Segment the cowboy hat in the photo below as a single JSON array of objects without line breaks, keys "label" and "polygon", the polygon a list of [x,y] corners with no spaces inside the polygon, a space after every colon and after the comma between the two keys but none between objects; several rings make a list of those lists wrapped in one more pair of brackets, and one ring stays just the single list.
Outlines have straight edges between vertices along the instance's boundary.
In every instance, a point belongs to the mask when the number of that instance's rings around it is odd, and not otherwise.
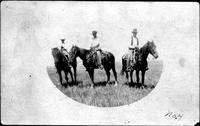
[{"label": "cowboy hat", "polygon": [[98,31],[94,30],[93,29],[92,34],[96,34],[97,32]]},{"label": "cowboy hat", "polygon": [[63,42],[61,43],[64,43],[65,39],[64,37],[64,39],[59,39]]},{"label": "cowboy hat", "polygon": [[137,33],[137,29],[135,27],[132,32],[133,33]]}]

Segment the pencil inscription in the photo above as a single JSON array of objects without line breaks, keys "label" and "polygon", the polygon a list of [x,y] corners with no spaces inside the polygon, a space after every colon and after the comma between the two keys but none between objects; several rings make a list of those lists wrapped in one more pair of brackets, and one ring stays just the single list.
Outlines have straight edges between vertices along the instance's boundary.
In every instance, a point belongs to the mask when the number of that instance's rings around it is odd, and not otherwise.
[{"label": "pencil inscription", "polygon": [[176,113],[172,112],[169,112],[165,114],[165,117],[168,117],[176,120],[179,121],[182,119],[183,115],[183,114]]}]

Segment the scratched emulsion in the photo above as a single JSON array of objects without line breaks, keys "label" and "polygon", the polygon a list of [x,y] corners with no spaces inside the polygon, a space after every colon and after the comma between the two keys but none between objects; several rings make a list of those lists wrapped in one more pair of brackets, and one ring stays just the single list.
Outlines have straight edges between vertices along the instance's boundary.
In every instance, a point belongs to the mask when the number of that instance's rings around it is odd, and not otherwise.
[{"label": "scratched emulsion", "polygon": [[[12,55],[8,55],[11,60],[9,71],[10,71],[4,79],[2,84],[10,86],[8,87],[2,88],[2,90],[5,94],[4,90],[9,89],[7,93],[2,96],[2,98],[7,102],[4,102],[3,106],[10,106],[5,108],[7,109],[2,109],[3,112],[9,114],[13,114],[14,118],[9,121],[14,122],[22,123],[21,122],[22,120],[26,121],[22,115],[26,115],[27,116],[24,116],[29,118],[30,115],[37,115],[38,113],[37,107],[37,102],[33,102],[32,99],[34,98],[34,94],[36,90],[34,86],[36,73],[35,69],[38,63],[37,64],[36,58],[39,57],[41,48],[37,42],[37,39],[35,34],[35,30],[40,24],[39,20],[37,18],[34,14],[34,10],[29,9],[28,7],[24,10],[15,11],[14,9],[12,10],[12,6],[7,5],[4,11],[4,12],[9,14],[9,11],[11,14],[11,12],[16,14],[14,18],[7,18],[6,22],[7,21],[15,23],[14,27],[12,28],[7,28],[5,32],[6,32],[11,35],[11,33],[16,32],[13,37],[15,38],[15,41],[10,41],[12,42],[7,41],[6,43],[4,42],[3,44],[9,45],[10,43],[14,43],[13,47],[11,46],[9,47],[13,49],[13,51]],[[7,51],[6,53],[11,53]],[[34,120],[34,117],[31,118]],[[3,115],[3,119],[5,118]],[[2,21],[5,22],[5,20]],[[14,95],[17,94],[19,95]],[[6,100],[9,99],[11,100]]]},{"label": "scratched emulsion", "polygon": [[186,62],[184,58],[180,58],[179,60],[179,64],[181,67],[185,67],[185,62]]}]

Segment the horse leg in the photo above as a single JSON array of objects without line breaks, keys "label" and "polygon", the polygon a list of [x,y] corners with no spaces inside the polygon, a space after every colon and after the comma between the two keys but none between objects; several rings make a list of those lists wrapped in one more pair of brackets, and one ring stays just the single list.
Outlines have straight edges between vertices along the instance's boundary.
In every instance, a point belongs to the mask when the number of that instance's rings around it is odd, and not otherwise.
[{"label": "horse leg", "polygon": [[110,70],[106,69],[105,69],[107,76],[107,80],[106,87],[110,82]]},{"label": "horse leg", "polygon": [[131,84],[133,84],[133,79],[132,74],[133,76],[133,70],[130,71]]},{"label": "horse leg", "polygon": [[142,86],[144,86],[145,74],[145,70],[143,70],[142,73]]},{"label": "horse leg", "polygon": [[62,77],[61,70],[57,70],[59,77],[61,85],[63,85],[62,82]]},{"label": "horse leg", "polygon": [[136,74],[137,86],[139,85],[139,79],[140,81],[139,74],[139,70],[136,70]]},{"label": "horse leg", "polygon": [[115,78],[115,86],[119,85],[118,84],[117,75],[115,68],[115,64],[112,68],[113,73]]},{"label": "horse leg", "polygon": [[74,82],[73,75],[71,69],[69,69],[70,77],[71,75],[72,82]]},{"label": "horse leg", "polygon": [[74,77],[75,83],[77,83],[76,74],[76,66],[73,66],[74,72]]},{"label": "horse leg", "polygon": [[125,61],[124,57],[122,57],[122,66],[121,73],[119,74],[124,75],[124,71],[125,72],[127,68],[125,67],[127,67],[126,63],[126,59]]},{"label": "horse leg", "polygon": [[68,85],[68,76],[67,78],[68,73],[67,68],[64,70],[66,82]]},{"label": "horse leg", "polygon": [[91,87],[92,89],[94,85],[94,69],[91,69],[88,71],[92,82]]},{"label": "horse leg", "polygon": [[126,74],[127,84],[129,84],[129,76],[127,71],[125,72]]}]

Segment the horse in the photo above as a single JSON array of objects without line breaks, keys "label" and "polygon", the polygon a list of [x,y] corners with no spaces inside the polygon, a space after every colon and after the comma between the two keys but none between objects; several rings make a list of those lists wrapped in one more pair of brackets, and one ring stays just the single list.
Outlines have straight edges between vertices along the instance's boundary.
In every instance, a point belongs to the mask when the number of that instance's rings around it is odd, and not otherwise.
[{"label": "horse", "polygon": [[[69,60],[71,66],[72,66],[74,74],[74,76],[75,82],[74,80],[75,84],[77,84],[76,75],[77,61],[76,59],[72,60]],[[64,55],[70,59],[70,56],[67,50],[63,47],[61,47],[61,53],[62,51]]]},{"label": "horse", "polygon": [[[90,78],[92,82],[91,87],[95,86],[94,85],[94,69],[98,69],[97,65],[96,64],[96,55],[95,55],[96,53],[91,54],[91,50],[81,48],[77,47],[79,46],[73,45],[71,49],[70,54],[71,60],[73,60],[77,58],[78,57],[83,61],[83,65],[86,69],[86,71],[88,71]],[[115,68],[115,58],[113,54],[109,52],[105,51],[103,51],[101,52],[102,56],[101,61],[102,59],[102,64],[104,67],[107,77],[107,81],[106,86],[109,82],[110,84],[110,70],[112,69],[115,79],[115,86],[117,86],[117,74]]]},{"label": "horse", "polygon": [[[135,58],[136,63],[132,66],[130,71],[131,84],[133,84],[133,78],[132,80],[133,71],[136,70],[136,76],[137,84],[136,86],[144,86],[145,75],[147,64],[148,66],[147,58],[149,54],[150,53],[153,57],[157,59],[158,57],[158,52],[157,52],[155,43],[152,41],[147,41],[147,42],[144,46],[139,49],[138,53]],[[127,83],[129,82],[128,77],[129,79],[129,75],[128,72],[130,72],[125,69],[127,69],[127,54],[124,54],[122,57],[122,67],[121,74],[123,75],[124,71],[126,73]],[[140,70],[142,73],[141,72],[142,77],[142,81],[141,85],[139,85],[139,79],[140,81],[139,74]]]},{"label": "horse", "polygon": [[69,72],[72,80],[72,82],[74,82],[71,69],[69,61],[69,58],[62,53],[57,47],[54,48],[52,48],[52,55],[54,59],[54,63],[58,73],[61,85],[64,86],[62,82],[62,76],[61,72],[64,71],[65,75],[66,82],[68,83],[68,78],[67,76]]}]

